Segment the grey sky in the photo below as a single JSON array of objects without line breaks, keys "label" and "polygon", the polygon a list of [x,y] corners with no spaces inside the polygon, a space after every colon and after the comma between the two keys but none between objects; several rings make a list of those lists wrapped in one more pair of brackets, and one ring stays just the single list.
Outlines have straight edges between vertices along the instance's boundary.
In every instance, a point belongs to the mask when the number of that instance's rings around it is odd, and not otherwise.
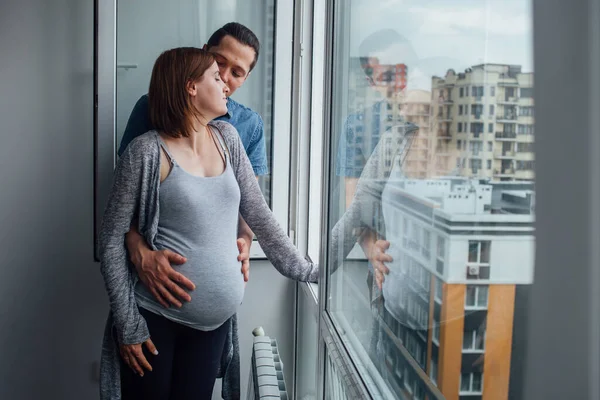
[{"label": "grey sky", "polygon": [[[416,62],[409,63],[409,85],[414,88],[431,89],[431,75],[443,76],[450,67],[459,73],[469,66],[484,63],[501,63],[522,65],[524,72],[533,72],[532,33],[532,9],[531,0],[350,0],[349,17],[351,22],[350,37],[350,53],[354,56],[358,55],[358,46],[365,37],[381,29],[393,29],[408,40],[417,56]],[[382,63],[402,63],[402,46],[397,46],[397,51],[392,50],[377,55]]]}]

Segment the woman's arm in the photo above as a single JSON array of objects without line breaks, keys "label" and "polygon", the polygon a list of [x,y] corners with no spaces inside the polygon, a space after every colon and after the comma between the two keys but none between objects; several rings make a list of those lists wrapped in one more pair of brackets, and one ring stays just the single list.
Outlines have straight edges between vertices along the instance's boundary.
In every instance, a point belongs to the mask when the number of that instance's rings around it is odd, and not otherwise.
[{"label": "woman's arm", "polygon": [[237,133],[233,134],[229,133],[230,142],[235,142],[229,146],[232,158],[232,162],[241,193],[240,213],[255,234],[268,259],[282,275],[300,281],[317,282],[319,271],[318,266],[303,257],[277,222],[266,202],[255,177],[253,170]]},{"label": "woman's arm", "polygon": [[101,267],[101,272],[103,276],[114,320],[118,340],[120,344],[135,344],[145,342],[149,337],[147,326],[137,307],[134,290],[134,271],[129,267],[124,235],[130,230],[130,225],[139,206],[144,175],[142,157],[136,157],[132,154],[140,147],[132,143],[125,151],[119,160],[114,175],[113,185],[103,219],[99,239]]}]

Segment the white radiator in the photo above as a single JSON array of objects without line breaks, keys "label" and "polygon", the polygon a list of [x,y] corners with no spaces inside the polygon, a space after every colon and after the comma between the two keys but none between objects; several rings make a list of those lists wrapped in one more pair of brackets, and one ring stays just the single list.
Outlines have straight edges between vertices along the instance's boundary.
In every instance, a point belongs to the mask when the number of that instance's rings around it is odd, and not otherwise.
[{"label": "white radiator", "polygon": [[283,364],[280,358],[277,345],[277,341],[267,336],[256,336],[263,331],[257,328],[253,331],[254,339],[251,363],[247,400],[266,400],[279,399],[288,400],[288,396],[284,379],[283,370]]}]

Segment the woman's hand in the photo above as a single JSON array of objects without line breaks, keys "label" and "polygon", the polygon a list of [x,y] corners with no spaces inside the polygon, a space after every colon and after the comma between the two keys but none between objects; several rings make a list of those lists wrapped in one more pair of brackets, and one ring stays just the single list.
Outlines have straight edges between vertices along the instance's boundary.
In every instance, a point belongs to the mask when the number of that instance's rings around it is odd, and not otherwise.
[{"label": "woman's hand", "polygon": [[120,350],[121,356],[126,364],[135,372],[142,377],[144,376],[144,369],[152,372],[152,367],[146,358],[143,351],[143,345],[146,345],[147,350],[152,354],[156,356],[158,352],[151,339],[149,339],[142,344],[120,345]]},{"label": "woman's hand", "polygon": [[385,240],[377,240],[370,248],[369,252],[368,257],[373,266],[377,285],[381,289],[385,279],[385,275],[389,274],[389,270],[385,264],[385,262],[392,262],[393,258],[388,254],[385,253],[390,246],[390,242]]}]

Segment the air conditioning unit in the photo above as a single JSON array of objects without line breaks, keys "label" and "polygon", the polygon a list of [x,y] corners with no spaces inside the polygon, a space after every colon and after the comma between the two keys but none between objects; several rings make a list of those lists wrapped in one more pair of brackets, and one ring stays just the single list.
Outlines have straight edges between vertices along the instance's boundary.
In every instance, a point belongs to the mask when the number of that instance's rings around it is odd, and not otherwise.
[{"label": "air conditioning unit", "polygon": [[479,275],[479,266],[468,266],[468,275],[477,276]]}]

